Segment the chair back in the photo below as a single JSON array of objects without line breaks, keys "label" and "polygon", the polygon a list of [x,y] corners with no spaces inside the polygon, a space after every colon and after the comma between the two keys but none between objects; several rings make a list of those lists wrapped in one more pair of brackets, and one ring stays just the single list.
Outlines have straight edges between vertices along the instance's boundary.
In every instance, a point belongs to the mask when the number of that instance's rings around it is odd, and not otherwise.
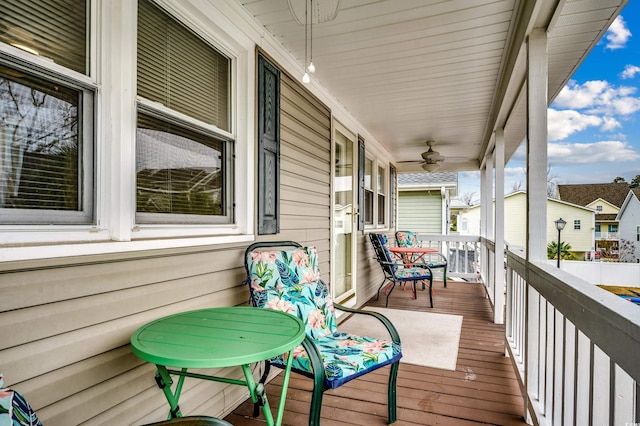
[{"label": "chair back", "polygon": [[421,243],[418,237],[417,233],[410,231],[397,231],[395,234],[396,242],[399,247],[420,247]]},{"label": "chair back", "polygon": [[[248,247],[245,253],[245,265],[252,303],[257,307],[284,311],[296,316],[304,322],[307,335],[313,339],[335,333],[337,329],[337,325],[333,303],[329,293],[329,288],[320,277],[316,247],[304,247],[297,243],[288,241],[282,242],[255,243]],[[268,247],[272,250],[261,250]]]},{"label": "chair back", "polygon": [[377,260],[386,276],[391,277],[395,275],[396,269],[395,263],[391,254],[387,247],[387,236],[383,234],[370,233],[369,235]]}]

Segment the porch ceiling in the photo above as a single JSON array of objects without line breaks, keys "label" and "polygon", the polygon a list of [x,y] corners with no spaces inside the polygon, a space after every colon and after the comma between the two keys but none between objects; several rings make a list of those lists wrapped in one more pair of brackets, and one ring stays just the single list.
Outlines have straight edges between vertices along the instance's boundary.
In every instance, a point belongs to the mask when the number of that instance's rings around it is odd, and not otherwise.
[{"label": "porch ceiling", "polygon": [[[420,154],[428,149],[424,141],[436,140],[435,149],[447,158],[439,171],[477,170],[486,154],[493,147],[492,132],[498,126],[505,126],[506,156],[510,159],[525,136],[525,105],[523,92],[526,60],[524,40],[533,28],[549,28],[549,103],[554,98],[624,6],[627,0],[529,0],[525,1],[511,0],[341,0],[335,20],[313,25],[313,61],[317,69],[312,78],[327,89],[396,158],[399,172],[420,170]],[[289,51],[299,64],[302,77],[305,54],[304,27],[298,24],[289,10],[288,1],[304,4],[304,0],[236,0]]]}]

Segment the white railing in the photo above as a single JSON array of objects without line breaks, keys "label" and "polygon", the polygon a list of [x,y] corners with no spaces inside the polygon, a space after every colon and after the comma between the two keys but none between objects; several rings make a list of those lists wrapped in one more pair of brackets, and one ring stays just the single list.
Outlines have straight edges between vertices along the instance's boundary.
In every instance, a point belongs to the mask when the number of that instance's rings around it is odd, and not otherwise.
[{"label": "white railing", "polygon": [[617,232],[595,232],[595,240],[619,240],[619,233]]},{"label": "white railing", "polygon": [[508,252],[506,278],[506,332],[507,349],[518,375],[525,400],[526,413],[535,424],[548,425],[634,425],[640,423],[640,363],[637,359],[640,352],[640,307],[546,263],[529,263],[519,254]]},{"label": "white railing", "polygon": [[[418,234],[423,246],[437,248],[447,259],[448,264],[447,277],[456,277],[474,281],[479,278],[480,266],[479,262],[481,257],[480,252],[480,238],[476,236],[425,234]],[[437,273],[437,270],[433,272]]]}]

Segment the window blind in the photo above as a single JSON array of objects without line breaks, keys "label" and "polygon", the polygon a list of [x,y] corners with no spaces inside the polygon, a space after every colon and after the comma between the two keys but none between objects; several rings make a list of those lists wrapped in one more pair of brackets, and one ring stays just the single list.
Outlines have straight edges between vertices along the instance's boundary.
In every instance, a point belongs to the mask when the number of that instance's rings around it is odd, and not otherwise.
[{"label": "window blind", "polygon": [[139,4],[138,17],[138,51],[137,55],[138,73],[137,77],[138,95],[206,123],[212,124],[225,131],[230,131],[229,116],[230,102],[229,98],[230,60],[195,34],[147,0],[141,0]]},{"label": "window blind", "polygon": [[46,1],[24,0],[3,0],[0,4],[0,41],[52,60],[58,64],[78,72],[88,74],[89,70],[88,62],[88,15],[89,9],[86,1],[74,0],[54,0]]}]

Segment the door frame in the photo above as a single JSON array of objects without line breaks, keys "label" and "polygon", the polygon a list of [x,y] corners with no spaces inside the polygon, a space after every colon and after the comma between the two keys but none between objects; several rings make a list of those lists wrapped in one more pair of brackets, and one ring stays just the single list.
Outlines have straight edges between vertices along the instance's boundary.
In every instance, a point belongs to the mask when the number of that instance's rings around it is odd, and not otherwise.
[{"label": "door frame", "polygon": [[336,164],[336,132],[339,132],[353,143],[352,150],[352,203],[353,205],[351,219],[351,290],[344,293],[345,297],[335,298],[335,287],[331,285],[331,295],[337,303],[352,307],[356,305],[357,295],[357,267],[358,263],[357,256],[358,226],[357,222],[359,209],[357,196],[358,184],[357,150],[358,144],[358,137],[356,132],[352,131],[347,127],[341,123],[334,117],[332,117],[331,142],[331,200],[331,230],[330,234],[331,250],[330,274],[332,283],[335,283],[336,278],[337,252],[334,248],[336,243],[335,238],[336,215],[335,212],[335,180],[336,176],[334,164]]}]

